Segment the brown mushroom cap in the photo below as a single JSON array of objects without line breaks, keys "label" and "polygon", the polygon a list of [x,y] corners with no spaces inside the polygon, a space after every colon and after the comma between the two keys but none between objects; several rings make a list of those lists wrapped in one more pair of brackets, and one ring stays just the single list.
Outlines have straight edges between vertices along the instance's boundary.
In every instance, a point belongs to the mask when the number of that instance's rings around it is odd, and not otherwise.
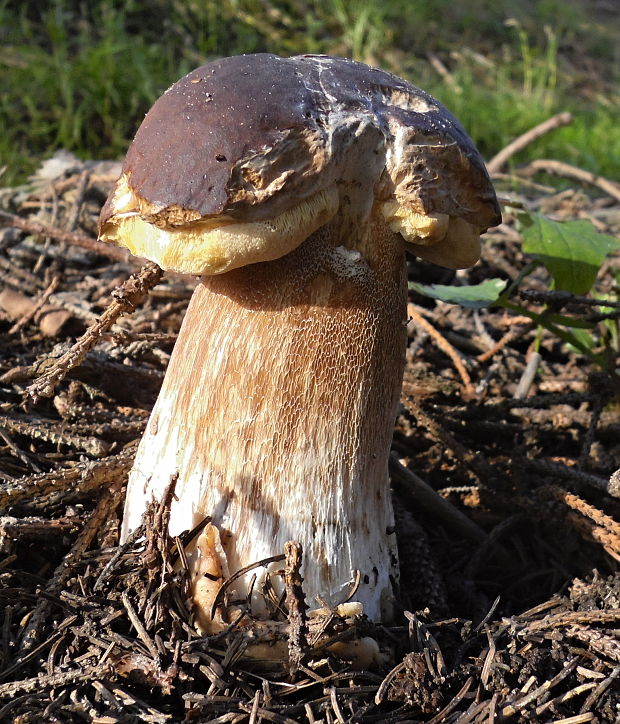
[{"label": "brown mushroom cap", "polygon": [[[311,55],[283,58],[268,53],[224,58],[199,67],[177,82],[158,99],[144,119],[127,154],[116,190],[110,195],[100,215],[101,238],[132,247],[125,237],[146,234],[151,258],[166,267],[196,273],[219,273],[246,263],[282,256],[300,243],[344,206],[336,186],[359,149],[359,138],[374,138],[365,145],[378,157],[367,162],[374,199],[384,203],[382,211],[390,226],[413,244],[415,253],[429,252],[440,264],[443,240],[448,239],[447,247],[478,245],[478,234],[501,221],[497,201],[481,156],[457,120],[431,96],[390,73],[345,59]],[[216,229],[214,260],[194,269],[178,260],[179,251],[162,260],[157,249],[164,244],[161,232],[194,230],[190,243]],[[239,224],[259,223],[251,229],[243,250],[231,261],[223,251],[224,262],[218,263],[221,248],[230,242],[219,233],[228,226],[229,236],[239,237]],[[276,220],[274,250],[265,251],[264,235],[274,232],[263,224]],[[152,227],[136,234],[135,217]],[[301,218],[301,227],[292,240],[287,236]],[[135,220],[125,231],[118,224],[127,219]],[[469,260],[469,251],[456,265]]]}]

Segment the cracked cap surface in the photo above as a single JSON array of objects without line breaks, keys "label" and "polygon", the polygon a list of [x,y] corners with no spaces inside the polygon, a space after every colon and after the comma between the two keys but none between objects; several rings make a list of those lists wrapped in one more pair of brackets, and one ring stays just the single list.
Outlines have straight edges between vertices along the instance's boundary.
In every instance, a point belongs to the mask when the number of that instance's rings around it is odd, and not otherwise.
[{"label": "cracked cap surface", "polygon": [[[311,55],[283,58],[269,53],[222,58],[195,69],[168,89],[148,112],[128,151],[120,180],[105,204],[100,217],[100,237],[153,259],[165,267],[193,273],[220,273],[233,267],[285,255],[336,214],[363,168],[371,198],[367,208],[379,200],[386,221],[412,244],[414,252],[424,257],[426,247],[434,247],[432,255],[440,264],[445,238],[462,237],[463,226],[454,219],[467,222],[464,245],[501,219],[496,197],[480,155],[461,125],[440,103],[420,89],[387,72],[345,59]],[[184,245],[195,255],[204,237],[211,248],[197,263],[181,261]],[[228,257],[226,235],[241,239],[241,250]],[[460,255],[456,265],[471,263],[470,254]],[[170,235],[176,245],[173,252],[160,251],[168,245]]]}]

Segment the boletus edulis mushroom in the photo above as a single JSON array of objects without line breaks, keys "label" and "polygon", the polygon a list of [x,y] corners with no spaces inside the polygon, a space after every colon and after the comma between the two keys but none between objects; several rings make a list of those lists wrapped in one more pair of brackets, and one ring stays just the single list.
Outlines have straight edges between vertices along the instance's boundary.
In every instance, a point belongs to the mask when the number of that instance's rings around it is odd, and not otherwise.
[{"label": "boletus edulis mushroom", "polygon": [[[147,114],[128,151],[120,178],[101,212],[99,238],[127,248],[168,270],[200,276],[130,476],[123,523],[124,537],[139,525],[146,507],[175,481],[169,526],[171,536],[192,528],[208,516],[211,520],[187,555],[195,579],[194,602],[201,627],[210,630],[214,590],[224,579],[252,563],[280,553],[288,540],[302,543],[304,588],[309,607],[337,606],[358,582],[353,598],[372,621],[391,619],[399,573],[388,473],[388,457],[406,352],[406,251],[448,268],[465,268],[478,260],[481,233],[500,222],[499,207],[482,159],[458,121],[434,98],[392,74],[350,60],[312,55],[284,58],[266,53],[219,59],[195,69],[166,91]],[[261,581],[270,571],[258,568],[251,592],[249,575],[237,578],[228,593],[239,599],[249,596],[259,617]]]}]

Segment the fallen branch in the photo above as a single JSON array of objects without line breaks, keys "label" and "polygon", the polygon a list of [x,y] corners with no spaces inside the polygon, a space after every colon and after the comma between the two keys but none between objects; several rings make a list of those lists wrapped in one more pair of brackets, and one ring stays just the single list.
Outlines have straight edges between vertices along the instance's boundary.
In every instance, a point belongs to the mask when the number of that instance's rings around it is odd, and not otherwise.
[{"label": "fallen branch", "polygon": [[579,484],[583,484],[588,485],[602,492],[614,497],[620,497],[613,487],[609,485],[608,481],[601,477],[572,468],[562,464],[555,463],[545,459],[537,459],[523,458],[519,459],[515,457],[514,464],[520,465],[526,469],[534,470],[542,474],[556,477],[563,479],[571,480]]},{"label": "fallen branch", "polygon": [[573,510],[577,512],[569,517],[577,529],[582,530],[604,547],[608,554],[620,563],[620,524],[611,517],[578,496],[555,485],[549,485],[548,489],[554,498]]},{"label": "fallen branch", "polygon": [[487,533],[440,495],[428,484],[403,465],[395,454],[391,452],[389,460],[390,475],[396,491],[414,499],[418,507],[444,521],[447,527],[458,532],[466,538],[478,542],[486,540]]},{"label": "fallen branch", "polygon": [[141,304],[151,288],[161,280],[164,271],[156,265],[149,262],[137,275],[133,275],[118,289],[112,294],[114,300],[105,311],[99,320],[89,327],[82,337],[63,355],[52,364],[26,391],[31,402],[36,405],[42,397],[52,397],[56,386],[64,379],[68,372],[81,364],[87,354],[95,345],[103,334],[108,331],[121,315],[131,313]]},{"label": "fallen branch", "polygon": [[505,334],[489,349],[483,353],[479,354],[476,359],[480,363],[486,362],[492,358],[501,351],[509,344],[515,341],[531,330],[535,324],[529,319],[528,322],[524,325],[515,329],[511,329]]},{"label": "fallen branch", "polygon": [[493,157],[487,164],[487,171],[492,175],[499,171],[510,158],[536,140],[547,133],[560,127],[570,124],[572,121],[572,115],[568,112],[563,112],[555,115],[534,127],[515,139]]},{"label": "fallen branch", "polygon": [[616,200],[620,202],[620,185],[617,184],[601,176],[560,161],[543,159],[539,159],[532,162],[518,171],[520,175],[531,176],[539,172],[544,172],[569,178],[598,187],[600,189]]},{"label": "fallen branch", "polygon": [[469,450],[450,433],[433,417],[425,412],[413,396],[402,395],[401,402],[410,413],[416,418],[418,425],[428,433],[436,442],[440,443],[451,456],[465,464],[468,468],[478,479],[481,484],[489,484],[495,477],[495,473],[482,453]]},{"label": "fallen branch", "polygon": [[0,227],[17,228],[32,234],[49,237],[71,245],[80,247],[88,251],[126,263],[135,264],[137,259],[131,256],[127,250],[121,249],[110,244],[102,242],[80,233],[65,230],[30,219],[26,219],[0,210]]},{"label": "fallen branch", "polygon": [[[44,590],[48,596],[58,595],[67,581],[68,577],[72,575],[75,564],[82,556],[94,538],[98,530],[114,508],[118,505],[122,492],[122,485],[117,481],[105,489],[96,507],[90,515],[72,547],[56,569]],[[22,636],[21,643],[19,647],[18,659],[27,653],[36,643],[40,635],[40,630],[49,610],[50,602],[49,597],[41,597],[26,624]]]},{"label": "fallen branch", "polygon": [[0,484],[0,509],[7,509],[24,502],[31,503],[40,497],[57,493],[62,494],[82,494],[125,479],[132,465],[136,449],[135,445],[130,445],[118,454],[96,461],[77,462],[73,467],[47,472],[25,477]]},{"label": "fallen branch", "polygon": [[415,309],[412,304],[408,304],[407,308],[408,314],[416,324],[422,327],[431,337],[435,341],[437,345],[452,361],[462,380],[464,388],[463,393],[464,398],[469,400],[475,398],[475,391],[469,375],[456,350],[434,326],[420,315]]},{"label": "fallen branch", "polygon": [[303,580],[300,573],[303,558],[301,544],[289,540],[284,547],[286,559],[284,574],[285,589],[289,623],[289,671],[292,678],[301,665],[304,652],[308,646],[307,635],[307,620],[306,611],[307,607],[305,602],[302,584]]}]

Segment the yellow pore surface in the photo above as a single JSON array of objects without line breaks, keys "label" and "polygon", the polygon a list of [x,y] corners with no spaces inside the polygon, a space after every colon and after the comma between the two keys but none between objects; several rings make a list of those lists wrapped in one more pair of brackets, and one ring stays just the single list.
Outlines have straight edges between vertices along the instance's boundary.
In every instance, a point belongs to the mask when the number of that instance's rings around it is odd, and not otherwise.
[{"label": "yellow pore surface", "polygon": [[226,216],[199,219],[180,226],[158,226],[144,219],[134,194],[123,194],[115,197],[115,212],[103,226],[100,239],[128,248],[131,253],[155,262],[164,269],[182,273],[205,275],[215,275],[250,264],[279,258],[296,248],[317,229],[326,223],[336,214],[339,203],[337,190],[334,186],[318,192],[274,218],[250,222],[242,222]]},{"label": "yellow pore surface", "polygon": [[462,218],[440,213],[424,215],[414,211],[394,199],[382,204],[381,211],[392,231],[400,233],[407,243],[407,250],[423,259],[444,267],[455,269],[466,268],[475,264],[480,257],[480,236],[481,230]]},{"label": "yellow pore surface", "polygon": [[[166,270],[197,275],[216,275],[250,264],[277,259],[291,252],[313,233],[336,215],[339,204],[339,194],[335,185],[317,192],[281,214],[270,219],[243,222],[226,215],[190,220],[182,224],[152,223],[157,214],[131,190],[123,176],[118,184],[113,204],[113,212],[101,229],[100,239],[128,249],[132,254],[151,260]],[[393,232],[400,233],[407,243],[408,250],[419,257],[448,268],[466,268],[476,263],[480,254],[480,229],[461,218],[441,213],[419,214],[393,198],[381,204],[381,212]]]}]

